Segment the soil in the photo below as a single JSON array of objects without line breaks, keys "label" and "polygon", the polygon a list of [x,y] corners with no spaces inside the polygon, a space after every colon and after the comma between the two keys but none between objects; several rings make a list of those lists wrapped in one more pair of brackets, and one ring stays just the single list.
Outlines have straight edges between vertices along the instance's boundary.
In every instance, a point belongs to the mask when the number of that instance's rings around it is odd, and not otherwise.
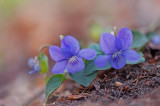
[{"label": "soil", "polygon": [[[160,102],[160,99],[159,101],[154,98],[160,98],[158,94],[156,93],[159,91],[160,85],[160,65],[159,56],[160,55],[155,52],[151,52],[151,51],[150,47],[149,50],[147,49],[144,50],[146,61],[146,62],[134,65],[127,65],[122,69],[118,70],[112,69],[104,71],[99,71],[99,73],[97,77],[92,83],[89,87],[85,87],[81,86],[80,88],[73,90],[73,88],[71,89],[71,93],[73,97],[72,99],[67,96],[55,97],[57,96],[52,95],[47,103],[48,104],[58,106],[68,106],[66,105],[73,106],[78,106],[76,105],[83,106],[104,106],[102,105],[122,106],[126,105],[127,106],[141,106],[149,104],[153,106],[157,106]],[[78,95],[80,98],[77,99],[75,96]],[[147,103],[150,101],[145,101],[150,99],[151,103]]]}]

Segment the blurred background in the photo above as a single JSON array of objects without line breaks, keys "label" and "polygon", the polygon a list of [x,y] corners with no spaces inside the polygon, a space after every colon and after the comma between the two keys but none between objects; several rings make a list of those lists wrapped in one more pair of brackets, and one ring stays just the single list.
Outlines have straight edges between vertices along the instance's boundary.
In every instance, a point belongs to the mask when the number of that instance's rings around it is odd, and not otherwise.
[{"label": "blurred background", "polygon": [[[37,74],[29,75],[28,73],[31,69],[29,68],[27,63],[29,57],[33,57],[38,54],[38,50],[42,45],[47,44],[59,45],[60,41],[59,39],[59,35],[71,35],[77,38],[83,45],[87,46],[91,42],[98,42],[98,33],[94,32],[94,28],[100,32],[101,32],[101,27],[104,28],[112,26],[115,26],[119,28],[124,27],[128,27],[132,29],[137,29],[144,33],[147,32],[160,22],[160,0],[100,0],[82,0],[78,1],[74,0],[0,0],[0,106],[4,104],[12,105],[15,104],[15,106],[26,105],[30,103],[43,91],[44,85],[41,81],[42,75]],[[51,69],[54,63],[51,63],[50,68]],[[48,54],[47,49],[44,52]]]}]

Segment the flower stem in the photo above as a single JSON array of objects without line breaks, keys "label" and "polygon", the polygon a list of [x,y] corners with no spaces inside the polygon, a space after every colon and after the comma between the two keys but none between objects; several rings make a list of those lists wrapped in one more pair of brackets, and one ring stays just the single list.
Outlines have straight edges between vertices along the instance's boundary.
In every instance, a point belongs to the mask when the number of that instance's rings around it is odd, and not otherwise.
[{"label": "flower stem", "polygon": [[46,72],[43,76],[43,82],[45,85],[48,81],[49,77]]},{"label": "flower stem", "polygon": [[63,73],[63,75],[64,75],[66,79],[70,78],[68,71],[67,73]]},{"label": "flower stem", "polygon": [[139,49],[139,51],[143,51],[145,49],[145,45],[143,46]]},{"label": "flower stem", "polygon": [[114,34],[115,37],[117,34],[117,27],[115,27],[113,28],[115,36]]},{"label": "flower stem", "polygon": [[39,49],[39,55],[40,55],[43,49],[47,47],[50,47],[52,45],[47,44],[43,46]]},{"label": "flower stem", "polygon": [[65,36],[61,35],[59,37],[61,41],[62,41],[62,40],[64,37]]}]

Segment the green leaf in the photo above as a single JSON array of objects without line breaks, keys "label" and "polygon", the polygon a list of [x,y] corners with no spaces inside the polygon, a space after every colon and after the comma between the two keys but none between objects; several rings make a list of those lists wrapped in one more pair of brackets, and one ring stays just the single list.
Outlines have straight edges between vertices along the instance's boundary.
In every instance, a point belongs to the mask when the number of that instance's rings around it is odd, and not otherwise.
[{"label": "green leaf", "polygon": [[138,53],[140,56],[140,58],[138,62],[127,62],[127,64],[136,64],[140,63],[145,62],[145,58],[143,57],[143,53],[142,52],[138,52]]},{"label": "green leaf", "polygon": [[48,98],[56,89],[60,87],[60,85],[64,82],[65,78],[65,75],[61,74],[56,74],[51,77],[49,79],[46,86],[45,91],[46,98],[48,99]]},{"label": "green leaf", "polygon": [[149,39],[153,39],[151,38],[155,36],[158,35],[157,32],[150,32],[146,34],[146,37]]},{"label": "green leaf", "polygon": [[[88,75],[92,73],[97,70],[105,70],[111,68],[110,64],[108,63],[106,67],[101,68],[96,66],[95,65],[94,63],[95,59],[91,60],[85,60],[85,64],[84,75]],[[98,44],[94,44],[89,47],[90,48],[91,48],[95,50],[96,50],[96,58],[100,55],[104,55],[104,54],[101,50],[99,45]]]},{"label": "green leaf", "polygon": [[95,59],[93,60],[85,60],[85,64],[84,75],[88,75],[92,73],[97,70],[106,70],[111,68],[110,64],[108,63],[105,68],[104,66],[103,68],[95,66],[95,65],[94,63]]},{"label": "green leaf", "polygon": [[104,53],[102,52],[99,44],[91,44],[93,45],[89,46],[89,48],[96,50],[96,55],[104,55]]},{"label": "green leaf", "polygon": [[133,42],[130,48],[142,48],[148,41],[147,37],[145,35],[138,31],[132,31],[133,35]]},{"label": "green leaf", "polygon": [[41,72],[39,72],[44,74],[48,72],[48,58],[45,54],[41,54],[39,58],[40,60],[40,62]]},{"label": "green leaf", "polygon": [[87,87],[87,86],[91,85],[90,84],[95,78],[97,74],[97,71],[96,71],[89,75],[84,75],[84,70],[77,72],[74,74],[70,74],[70,77],[75,81],[80,84],[82,84],[82,85]]}]

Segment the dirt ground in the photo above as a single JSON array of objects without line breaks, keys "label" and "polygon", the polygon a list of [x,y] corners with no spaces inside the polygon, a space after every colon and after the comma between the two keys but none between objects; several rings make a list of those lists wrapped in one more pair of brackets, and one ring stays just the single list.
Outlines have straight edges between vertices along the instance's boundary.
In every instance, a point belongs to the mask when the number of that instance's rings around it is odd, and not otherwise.
[{"label": "dirt ground", "polygon": [[[144,105],[148,106],[152,105],[153,106],[158,106],[160,102],[159,90],[160,86],[160,66],[159,55],[159,51],[153,50],[150,49],[152,48],[146,47],[145,51],[144,49],[145,54],[146,62],[134,65],[127,65],[122,69],[119,70],[111,69],[103,71],[100,71],[97,77],[92,83],[89,87],[78,86],[76,87],[74,86],[74,82],[68,80],[65,84],[64,82],[65,90],[71,92],[65,95],[66,96],[62,95],[56,96],[53,94],[50,98],[46,104],[48,105],[63,106],[78,106],[76,105],[83,106],[93,106],[91,105],[98,106],[106,105],[117,106],[144,106]],[[67,88],[67,84],[68,82],[68,85],[72,85],[72,87]]]}]

